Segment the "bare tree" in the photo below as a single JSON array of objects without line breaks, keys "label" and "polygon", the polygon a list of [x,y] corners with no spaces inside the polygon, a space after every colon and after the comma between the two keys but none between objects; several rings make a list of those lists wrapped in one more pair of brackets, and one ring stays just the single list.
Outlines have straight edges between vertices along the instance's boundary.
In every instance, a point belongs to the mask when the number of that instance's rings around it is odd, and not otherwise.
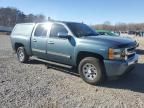
[{"label": "bare tree", "polygon": [[25,14],[21,11],[15,8],[8,7],[6,8],[0,8],[0,26],[13,26],[17,23],[32,22],[41,22],[45,21],[45,16],[40,14],[41,15],[35,15],[31,14],[27,15]]},{"label": "bare tree", "polygon": [[132,23],[128,24],[124,23],[118,23],[114,25],[111,25],[111,23],[107,21],[107,22],[102,23],[104,24],[93,25],[91,26],[95,29],[107,30],[116,31],[121,31],[125,32],[130,31],[144,31],[144,23]]}]

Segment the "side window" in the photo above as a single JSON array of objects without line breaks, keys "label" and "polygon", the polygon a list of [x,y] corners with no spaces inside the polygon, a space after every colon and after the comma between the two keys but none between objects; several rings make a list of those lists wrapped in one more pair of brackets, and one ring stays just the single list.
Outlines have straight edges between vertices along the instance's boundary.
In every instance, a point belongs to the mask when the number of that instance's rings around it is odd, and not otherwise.
[{"label": "side window", "polygon": [[44,24],[39,24],[35,30],[34,35],[36,37],[46,37],[47,33],[47,28],[45,28]]},{"label": "side window", "polygon": [[50,37],[58,37],[58,33],[68,33],[68,32],[64,26],[60,24],[53,24],[51,28]]}]

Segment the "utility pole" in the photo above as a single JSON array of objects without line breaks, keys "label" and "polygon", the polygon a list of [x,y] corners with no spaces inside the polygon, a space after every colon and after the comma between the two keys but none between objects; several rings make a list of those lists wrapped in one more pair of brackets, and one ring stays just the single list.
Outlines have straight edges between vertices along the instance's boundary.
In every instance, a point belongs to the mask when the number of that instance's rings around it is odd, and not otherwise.
[{"label": "utility pole", "polygon": [[19,14],[19,11],[16,11],[16,16],[15,19],[16,17],[15,21],[15,25],[17,23]]},{"label": "utility pole", "polygon": [[51,17],[48,17],[48,21],[51,21]]},{"label": "utility pole", "polygon": [[48,21],[56,21],[50,17],[48,17]]}]

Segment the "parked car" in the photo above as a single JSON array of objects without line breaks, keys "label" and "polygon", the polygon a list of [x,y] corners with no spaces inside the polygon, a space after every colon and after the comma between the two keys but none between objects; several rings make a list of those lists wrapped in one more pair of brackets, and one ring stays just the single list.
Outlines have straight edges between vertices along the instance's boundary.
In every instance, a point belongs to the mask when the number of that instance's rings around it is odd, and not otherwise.
[{"label": "parked car", "polygon": [[138,61],[138,57],[135,51],[136,46],[136,42],[130,39],[123,38],[116,36],[100,36],[88,26],[86,24],[71,22],[66,22],[50,21],[52,22],[38,23],[29,23],[17,24],[14,28],[11,35],[11,41],[13,50],[16,52],[19,62],[26,63],[29,59],[31,57],[36,60],[63,67],[72,68],[76,68],[78,71],[82,79],[88,83],[92,84],[96,84],[101,82],[107,77],[111,77],[120,76],[133,67],[136,62]]},{"label": "parked car", "polygon": [[116,33],[111,32],[113,31],[103,30],[96,30],[96,31],[99,35],[103,35],[114,36],[120,36]]},{"label": "parked car", "polygon": [[136,35],[136,31],[129,31],[128,34],[131,35]]}]

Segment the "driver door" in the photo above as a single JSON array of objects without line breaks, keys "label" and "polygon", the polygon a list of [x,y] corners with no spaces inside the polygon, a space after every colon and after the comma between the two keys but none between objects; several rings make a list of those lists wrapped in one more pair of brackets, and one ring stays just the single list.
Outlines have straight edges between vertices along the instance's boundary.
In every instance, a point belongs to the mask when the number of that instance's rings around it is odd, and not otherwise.
[{"label": "driver door", "polygon": [[56,24],[56,23],[52,25],[49,38],[48,41],[47,52],[49,60],[65,64],[71,65],[73,61],[72,62],[74,55],[74,47],[75,47],[72,40],[72,36],[69,38],[62,38],[57,35],[60,33],[66,33],[68,34],[69,32],[67,28],[62,24]]}]

